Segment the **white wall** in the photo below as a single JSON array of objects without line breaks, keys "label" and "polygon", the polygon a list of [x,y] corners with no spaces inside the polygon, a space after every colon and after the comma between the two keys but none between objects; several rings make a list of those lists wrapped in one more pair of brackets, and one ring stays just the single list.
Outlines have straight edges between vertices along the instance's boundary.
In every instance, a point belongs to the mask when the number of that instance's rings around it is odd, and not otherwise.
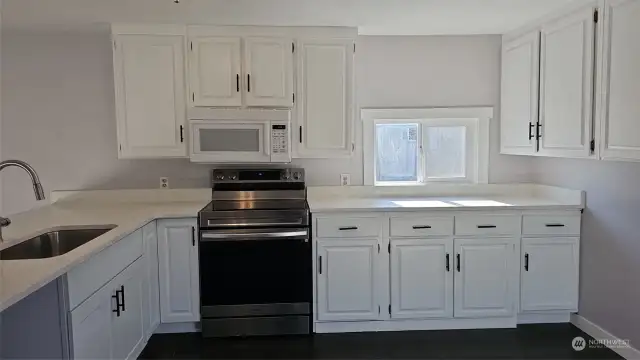
[{"label": "white wall", "polygon": [[[211,166],[191,164],[188,160],[117,160],[111,48],[109,33],[11,33],[4,31],[2,46],[2,61],[3,119],[1,145],[3,158],[17,158],[30,162],[38,172],[46,192],[54,190],[157,187],[159,176],[169,176],[171,187],[208,187]],[[493,105],[499,115],[500,36],[468,36],[464,37],[360,37],[357,50],[358,101],[362,107]],[[357,147],[355,156],[349,160],[298,160],[293,164],[305,167],[311,185],[338,185],[340,173],[352,173],[352,184],[362,184],[361,123],[356,121]],[[18,169],[7,169],[2,173],[5,214],[19,212],[30,208],[36,204],[28,177]],[[498,155],[498,118],[492,123],[491,182],[528,181],[528,160]]]}]

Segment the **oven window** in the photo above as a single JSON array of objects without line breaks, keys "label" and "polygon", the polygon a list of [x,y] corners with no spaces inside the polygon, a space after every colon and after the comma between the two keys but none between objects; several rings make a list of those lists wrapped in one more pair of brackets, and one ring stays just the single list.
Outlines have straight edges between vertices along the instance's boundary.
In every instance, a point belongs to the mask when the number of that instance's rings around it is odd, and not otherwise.
[{"label": "oven window", "polygon": [[260,240],[252,241],[200,242],[201,306],[224,305],[290,303],[309,302],[311,298],[311,244],[302,240]]},{"label": "oven window", "polygon": [[258,129],[199,129],[200,151],[203,152],[260,152],[260,141],[261,131]]}]

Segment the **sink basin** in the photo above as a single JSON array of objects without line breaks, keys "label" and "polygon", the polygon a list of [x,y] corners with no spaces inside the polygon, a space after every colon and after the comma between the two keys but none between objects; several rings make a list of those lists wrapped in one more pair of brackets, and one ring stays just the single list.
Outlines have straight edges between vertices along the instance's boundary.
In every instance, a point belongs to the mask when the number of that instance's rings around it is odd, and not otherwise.
[{"label": "sink basin", "polygon": [[0,260],[40,259],[55,257],[67,253],[116,227],[115,225],[102,225],[98,226],[64,227],[56,230],[41,234],[4,250],[0,251]]}]

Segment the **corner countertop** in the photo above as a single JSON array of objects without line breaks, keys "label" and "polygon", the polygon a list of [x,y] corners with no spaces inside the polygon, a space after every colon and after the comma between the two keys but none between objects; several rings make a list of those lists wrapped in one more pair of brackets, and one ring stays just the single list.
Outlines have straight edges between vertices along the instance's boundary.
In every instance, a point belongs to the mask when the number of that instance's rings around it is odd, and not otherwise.
[{"label": "corner countertop", "polygon": [[436,211],[451,210],[463,211],[489,210],[493,211],[504,210],[582,210],[585,206],[585,195],[583,191],[566,189],[534,184],[441,185],[436,184],[424,186],[386,186],[382,187],[360,186],[332,187],[309,187],[307,196],[311,213],[360,212],[369,212],[373,211],[388,212]]},{"label": "corner countertop", "polygon": [[63,199],[52,204],[10,217],[12,224],[2,230],[5,240],[0,245],[0,250],[9,247],[54,228],[63,226],[98,225],[113,224],[117,227],[66,254],[54,258],[27,260],[0,260],[0,312],[24,298],[116,242],[155,219],[196,217],[199,210],[203,208],[211,199],[211,189],[189,189],[185,190],[140,190],[73,192],[54,195],[55,200]]}]

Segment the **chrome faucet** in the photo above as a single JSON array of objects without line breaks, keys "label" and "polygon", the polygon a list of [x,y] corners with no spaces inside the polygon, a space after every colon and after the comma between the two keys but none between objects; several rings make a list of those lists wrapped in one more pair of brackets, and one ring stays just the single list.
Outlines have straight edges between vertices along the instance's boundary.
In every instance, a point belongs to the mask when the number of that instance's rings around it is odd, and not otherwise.
[{"label": "chrome faucet", "polygon": [[[7,167],[11,167],[13,166],[18,167],[24,170],[28,173],[30,177],[32,182],[36,200],[40,201],[45,199],[44,192],[38,176],[33,167],[23,161],[17,160],[8,160],[0,162],[0,171]],[[4,240],[2,236],[2,228],[9,226],[11,222],[8,218],[0,217],[0,243]]]}]

